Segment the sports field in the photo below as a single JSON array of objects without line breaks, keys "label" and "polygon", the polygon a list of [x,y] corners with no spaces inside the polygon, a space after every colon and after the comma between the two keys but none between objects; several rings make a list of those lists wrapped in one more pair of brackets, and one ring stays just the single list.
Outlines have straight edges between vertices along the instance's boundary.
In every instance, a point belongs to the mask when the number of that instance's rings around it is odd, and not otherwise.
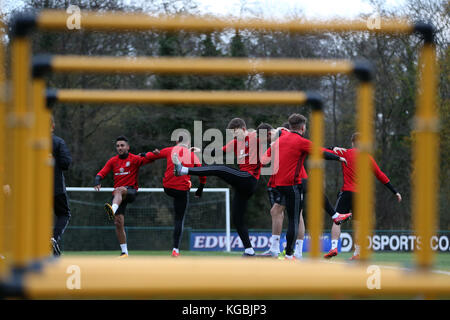
[{"label": "sports field", "polygon": [[[391,265],[406,268],[412,268],[414,263],[414,257],[413,253],[383,252],[381,253],[376,253],[372,255],[372,261],[376,264]],[[230,252],[232,253],[213,251],[209,252],[199,251],[181,251],[181,260],[183,256],[189,256],[191,257],[196,256],[203,257],[207,256],[216,257],[222,257],[226,256],[232,258],[241,258],[242,252]],[[438,270],[448,272],[450,273],[450,253],[437,253],[435,256],[434,270]],[[62,254],[66,256],[86,255],[95,256],[111,256],[112,259],[119,255],[119,251],[69,251]],[[170,256],[171,251],[129,251],[130,257],[137,256]],[[330,261],[335,261],[353,263],[348,260],[352,253],[341,253]],[[304,259],[308,259],[308,253],[303,253]]]}]

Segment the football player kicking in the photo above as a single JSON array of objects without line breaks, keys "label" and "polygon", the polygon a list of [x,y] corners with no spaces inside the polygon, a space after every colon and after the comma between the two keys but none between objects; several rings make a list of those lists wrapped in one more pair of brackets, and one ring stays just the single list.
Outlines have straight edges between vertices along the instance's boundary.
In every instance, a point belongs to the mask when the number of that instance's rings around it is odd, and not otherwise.
[{"label": "football player kicking", "polygon": [[[234,195],[232,205],[232,215],[234,224],[244,247],[243,257],[254,257],[255,253],[250,241],[249,236],[248,229],[245,222],[245,214],[248,202],[255,191],[260,177],[261,167],[258,151],[259,140],[257,132],[248,132],[245,120],[238,118],[234,118],[228,124],[227,129],[232,130],[234,138],[221,149],[226,153],[233,152],[238,160],[239,170],[225,165],[211,165],[199,167],[184,167],[176,155],[174,155],[174,172],[175,176],[191,175],[204,176],[215,176],[220,178],[233,187],[234,191]],[[268,125],[268,129],[263,127],[268,133],[272,127]]]},{"label": "football player kicking", "polygon": [[139,168],[143,165],[150,163],[150,160],[135,154],[129,153],[130,146],[127,137],[120,136],[116,139],[115,144],[117,155],[109,159],[103,168],[96,174],[94,185],[94,190],[99,191],[101,187],[101,180],[105,178],[109,172],[113,172],[114,187],[112,204],[105,203],[104,208],[110,219],[114,221],[116,229],[116,235],[120,244],[121,252],[120,258],[128,257],[128,253],[124,223],[124,217],[126,209],[128,203],[132,203],[135,199],[137,195],[138,185],[138,178]]},{"label": "football player kicking", "polygon": [[[184,223],[185,216],[187,212],[189,204],[189,191],[192,185],[189,175],[186,175],[178,177],[174,175],[174,165],[172,159],[173,154],[176,154],[181,161],[182,165],[186,167],[198,167],[202,165],[199,160],[190,147],[189,143],[183,143],[183,137],[180,137],[176,145],[171,147],[165,148],[160,151],[156,149],[155,151],[142,154],[147,160],[152,161],[159,159],[166,159],[166,169],[163,181],[164,192],[169,196],[173,198],[174,212],[174,221],[173,242],[172,257],[178,257],[180,254],[179,249]],[[206,177],[200,176],[199,179],[200,185],[195,193],[196,197],[201,197],[206,181]]]},{"label": "football player kicking", "polygon": [[[351,136],[352,149],[342,149],[335,153],[343,157],[347,160],[347,165],[342,167],[343,181],[343,185],[337,201],[336,208],[337,212],[346,212],[353,211],[353,197],[355,192],[357,192],[356,187],[356,159],[359,133],[356,133]],[[390,190],[396,197],[399,203],[402,199],[401,195],[392,185],[389,179],[380,169],[374,159],[370,157],[373,172],[378,180]],[[329,259],[338,255],[338,240],[340,236],[340,225],[333,224],[331,232],[332,244],[331,250],[326,255],[325,253],[324,258]],[[355,260],[359,259],[360,245],[355,243],[355,249],[353,255],[349,260]],[[354,221],[355,225],[355,232],[357,228],[357,221]]]}]

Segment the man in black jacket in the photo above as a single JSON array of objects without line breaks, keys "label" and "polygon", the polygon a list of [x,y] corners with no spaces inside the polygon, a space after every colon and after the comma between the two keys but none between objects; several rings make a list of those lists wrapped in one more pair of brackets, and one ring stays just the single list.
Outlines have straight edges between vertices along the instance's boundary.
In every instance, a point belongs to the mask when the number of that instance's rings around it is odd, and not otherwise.
[{"label": "man in black jacket", "polygon": [[55,124],[52,118],[52,128],[53,152],[54,164],[54,206],[55,220],[53,234],[51,241],[54,255],[59,256],[61,252],[58,243],[68,224],[71,216],[70,211],[63,172],[68,169],[72,161],[71,155],[63,139],[53,134]]}]

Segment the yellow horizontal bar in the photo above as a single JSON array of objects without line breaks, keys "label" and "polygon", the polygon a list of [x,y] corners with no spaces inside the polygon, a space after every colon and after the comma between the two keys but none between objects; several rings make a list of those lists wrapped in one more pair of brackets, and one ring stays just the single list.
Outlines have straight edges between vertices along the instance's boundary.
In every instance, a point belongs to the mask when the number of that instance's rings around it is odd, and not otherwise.
[{"label": "yellow horizontal bar", "polygon": [[[368,269],[368,265],[360,264],[331,263],[322,261],[283,261],[276,259],[204,258],[185,258],[175,260],[170,258],[131,257],[126,260],[104,257],[71,257],[61,259],[45,267],[41,274],[28,274],[23,281],[26,296],[33,299],[46,298],[92,298],[97,297],[134,299],[132,298],[215,297],[260,297],[297,296],[303,294],[347,294],[368,295],[405,294],[412,295],[421,294],[450,295],[450,276],[426,272],[406,271],[390,268]],[[279,274],[289,274],[291,277],[280,277]]]},{"label": "yellow horizontal bar", "polygon": [[352,72],[354,68],[353,62],[346,60],[293,59],[260,59],[238,58],[200,58],[192,57],[174,58],[160,57],[156,58],[152,57],[101,57],[79,56],[53,56],[51,64],[53,72],[91,72],[112,73],[135,72],[172,73],[221,74],[254,74],[258,73],[271,74],[294,75],[302,75],[309,74],[313,75],[340,74],[347,74]]},{"label": "yellow horizontal bar", "polygon": [[[121,31],[132,30],[139,31],[153,29],[172,31],[180,30],[205,32],[228,29],[250,29],[262,31],[278,31],[302,33],[336,32],[361,31],[368,31],[378,33],[399,33],[408,34],[413,32],[413,25],[405,19],[380,19],[380,25],[372,25],[364,20],[352,20],[338,19],[326,21],[303,21],[296,19],[281,21],[257,19],[221,19],[213,17],[177,16],[163,16],[157,17],[144,14],[130,13],[98,13],[81,10],[80,23],[81,29],[90,30],[113,31]],[[38,15],[37,27],[44,30],[67,30],[67,22],[70,15],[63,11],[44,10]]]},{"label": "yellow horizontal bar", "polygon": [[173,104],[206,104],[210,105],[227,104],[254,104],[263,105],[286,104],[302,104],[306,102],[307,97],[305,93],[292,91],[289,92],[277,91],[253,92],[249,91],[187,91],[165,90],[155,91],[147,90],[93,90],[71,89],[61,89],[57,91],[57,101],[64,103],[138,103]]}]

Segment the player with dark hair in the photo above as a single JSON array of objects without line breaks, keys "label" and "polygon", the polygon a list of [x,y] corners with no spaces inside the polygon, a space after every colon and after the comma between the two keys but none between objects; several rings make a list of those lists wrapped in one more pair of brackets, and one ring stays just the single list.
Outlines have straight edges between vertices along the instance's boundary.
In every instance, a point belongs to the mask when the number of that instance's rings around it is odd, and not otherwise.
[{"label": "player with dark hair", "polygon": [[221,149],[224,153],[234,152],[238,162],[239,170],[223,165],[211,165],[199,167],[184,167],[176,155],[173,158],[174,166],[175,176],[189,175],[206,176],[215,176],[220,178],[232,186],[234,190],[234,196],[232,206],[232,211],[233,221],[245,249],[243,255],[245,257],[254,257],[255,253],[250,241],[247,227],[244,218],[247,207],[248,201],[256,190],[258,180],[260,179],[261,166],[258,147],[259,143],[257,132],[248,132],[245,121],[239,118],[233,118],[226,128],[233,131],[234,138]]},{"label": "player with dark hair", "polygon": [[128,140],[125,136],[120,136],[116,139],[115,144],[117,155],[109,159],[103,168],[96,174],[94,185],[94,189],[99,191],[101,187],[101,180],[105,178],[108,173],[112,171],[114,176],[114,187],[112,204],[105,203],[104,208],[110,219],[114,221],[116,228],[116,233],[121,249],[121,253],[120,257],[127,257],[128,253],[124,223],[124,217],[127,205],[136,199],[138,188],[138,178],[139,168],[143,165],[148,164],[150,161],[144,157],[129,153],[130,146]]},{"label": "player with dark hair", "polygon": [[261,123],[257,126],[256,130],[257,136],[264,142],[271,142],[267,140],[271,136],[272,132],[274,129],[270,124],[266,123]]},{"label": "player with dark hair", "polygon": [[[337,201],[336,208],[337,211],[344,211],[346,212],[353,211],[353,201],[354,193],[357,192],[356,187],[356,160],[358,148],[358,140],[359,134],[356,133],[351,136],[352,148],[350,149],[346,149],[340,148],[340,152],[333,152],[345,158],[347,161],[347,166],[342,166],[343,180],[343,185]],[[389,179],[380,169],[374,159],[370,157],[373,172],[377,179],[391,191],[397,198],[398,202],[401,202],[402,198],[400,194],[392,185]],[[324,255],[324,258],[328,259],[338,255],[337,247],[340,234],[340,225],[333,225],[331,233],[332,243],[332,248],[328,253]],[[355,250],[353,255],[349,260],[357,260],[359,256],[360,245],[355,244]],[[357,227],[357,220],[356,223],[355,227]]]},{"label": "player with dark hair", "polygon": [[[174,219],[173,244],[172,257],[178,257],[180,254],[179,249],[184,223],[185,216],[187,212],[189,204],[189,191],[192,185],[189,175],[182,176],[178,177],[174,175],[174,165],[172,159],[173,154],[176,154],[181,160],[183,166],[188,167],[199,167],[201,164],[198,158],[191,149],[189,143],[183,143],[183,137],[180,137],[176,145],[171,147],[165,148],[160,151],[157,149],[154,151],[143,154],[147,160],[152,161],[159,159],[166,159],[167,162],[166,169],[163,181],[164,192],[169,196],[173,198],[174,212],[175,212]],[[195,194],[196,197],[201,197],[206,181],[206,177],[199,176],[199,180],[200,184]]]},{"label": "player with dark hair", "polygon": [[[269,148],[261,160],[262,164],[273,162],[274,166],[273,184],[283,197],[285,197],[286,205],[286,210],[288,214],[288,227],[286,235],[286,259],[293,259],[294,246],[298,231],[300,212],[302,208],[302,182],[300,173],[306,156],[311,152],[312,142],[302,137],[302,133],[306,130],[306,118],[299,114],[292,114],[288,120],[291,132],[290,134],[284,134],[276,140],[274,144]],[[325,160],[345,161],[344,159],[331,153],[324,151]]]}]

